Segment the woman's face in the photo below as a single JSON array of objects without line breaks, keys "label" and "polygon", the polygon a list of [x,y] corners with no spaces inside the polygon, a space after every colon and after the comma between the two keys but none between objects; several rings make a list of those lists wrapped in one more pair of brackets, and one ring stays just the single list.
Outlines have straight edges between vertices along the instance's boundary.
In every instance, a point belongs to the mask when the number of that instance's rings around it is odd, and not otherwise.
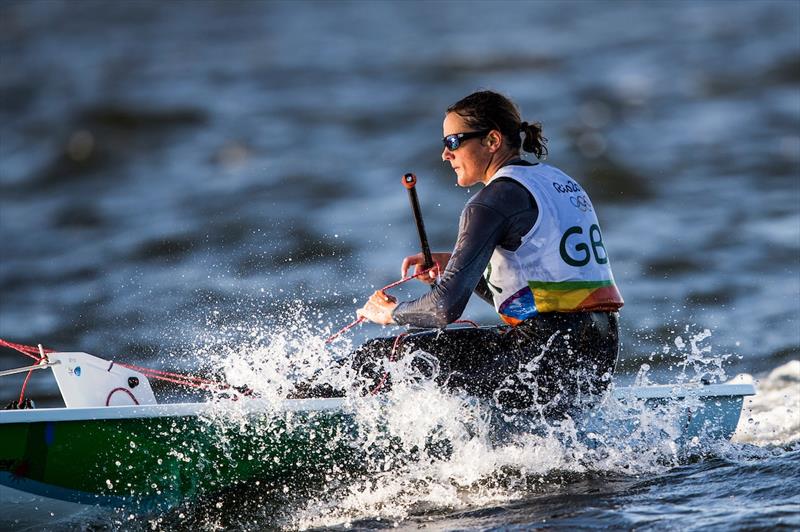
[{"label": "woman's face", "polygon": [[[442,153],[442,160],[450,163],[457,176],[457,184],[462,187],[470,187],[491,177],[486,175],[489,165],[492,160],[492,151],[485,146],[483,138],[471,138],[463,141],[457,149],[451,151],[446,146]],[[470,132],[474,129],[467,126],[462,117],[454,112],[446,114],[443,124],[443,137],[453,134]]]}]

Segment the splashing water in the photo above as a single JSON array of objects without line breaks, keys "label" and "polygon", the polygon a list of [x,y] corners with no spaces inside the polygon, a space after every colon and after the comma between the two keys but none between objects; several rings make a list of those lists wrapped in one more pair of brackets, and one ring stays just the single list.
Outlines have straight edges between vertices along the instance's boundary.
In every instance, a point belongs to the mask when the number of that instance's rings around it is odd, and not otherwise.
[{"label": "splashing water", "polygon": [[[543,419],[540,407],[512,416],[497,408],[497,404],[446,391],[434,383],[439,367],[434,355],[418,351],[398,362],[388,364],[394,385],[381,401],[353,399],[362,440],[358,443],[367,451],[378,449],[365,475],[333,497],[313,499],[289,524],[301,528],[333,525],[367,516],[383,520],[397,521],[421,512],[462,508],[516,500],[552,484],[554,479],[577,475],[638,474],[662,472],[686,460],[689,455],[681,450],[682,411],[699,405],[699,400],[691,398],[645,409],[643,400],[623,403],[606,394],[601,404],[589,412],[589,423],[566,416],[558,421]],[[709,336],[708,330],[691,337],[691,362],[686,363],[699,375],[709,373],[704,364],[720,369],[722,362],[698,344]],[[701,453],[708,447],[701,437],[687,444],[690,453]],[[414,370],[414,358],[424,360],[433,371],[424,376]],[[526,383],[536,359],[520,368],[520,380]],[[414,456],[415,460],[404,460],[385,452],[392,446],[402,456]],[[445,452],[436,446],[437,441],[444,442]]]},{"label": "splashing water", "polygon": [[[692,334],[689,338],[689,348],[688,352],[681,336],[677,336],[674,343],[682,356],[682,360],[678,365],[681,369],[678,379],[679,383],[699,380],[707,376],[709,382],[722,382],[728,377],[722,365],[730,358],[731,354],[713,355],[711,346],[701,346],[700,343],[712,336],[709,329],[705,329],[701,332]],[[686,332],[689,333],[689,326],[686,326]]]},{"label": "splashing water", "polygon": [[[725,382],[728,378],[724,366],[734,355],[730,353],[715,353],[712,345],[703,345],[712,335],[711,331],[706,328],[701,331],[693,331],[691,325],[686,325],[682,334],[677,335],[670,344],[662,346],[660,357],[667,357],[672,361],[668,368],[672,370],[679,370],[670,376],[670,382],[677,384],[683,384],[693,382],[703,382],[708,384]],[[651,366],[645,363],[640,366],[634,382],[636,386],[646,386],[654,383],[650,376]],[[653,360],[657,353],[651,353],[649,360]]]},{"label": "splashing water", "polygon": [[[285,460],[269,443],[274,432],[307,435],[310,455],[329,457],[304,477],[275,486],[252,481],[197,507],[195,521],[202,529],[220,525],[219,508],[236,507],[240,513],[222,524],[249,522],[301,529],[339,525],[368,518],[398,522],[416,515],[510,502],[584,478],[612,475],[653,475],[713,452],[723,456],[727,448],[702,437],[681,441],[682,411],[699,406],[693,398],[645,408],[644,401],[620,401],[607,392],[600,400],[593,398],[581,415],[570,413],[559,419],[544,419],[537,407],[510,415],[491,400],[481,400],[436,384],[440,366],[436,356],[419,350],[383,365],[393,385],[378,396],[362,393],[365,384],[344,361],[353,346],[344,340],[335,351],[324,343],[325,334],[316,332],[300,307],[288,315],[288,325],[261,329],[231,328],[246,339],[229,348],[213,343],[229,333],[225,329],[207,341],[202,355],[234,385],[248,387],[277,410],[284,403],[298,382],[313,381],[344,392],[341,408],[348,418],[332,427],[312,418],[285,416],[258,425],[243,407],[245,402],[220,401],[204,421],[212,428],[226,460]],[[688,342],[676,336],[673,347],[683,355],[679,383],[706,378],[724,380],[723,363],[729,355],[713,355],[711,347],[704,344],[711,332],[691,333],[687,327]],[[649,384],[649,365],[641,365],[636,385]],[[527,382],[536,360],[520,368],[519,381]],[[251,443],[247,457],[235,454],[242,437]],[[297,459],[286,467],[308,466]]]},{"label": "splashing water", "polygon": [[318,315],[302,301],[296,301],[279,315],[277,323],[264,323],[259,320],[246,325],[232,324],[217,327],[211,332],[206,332],[200,343],[192,349],[192,355],[203,362],[206,371],[220,376],[223,381],[235,387],[248,389],[256,396],[267,401],[274,407],[279,406],[295,388],[298,383],[313,382],[336,384],[345,389],[352,387],[352,377],[344,366],[336,363],[352,351],[352,343],[346,338],[339,339],[334,345],[326,345],[325,340],[332,326],[321,329]]}]

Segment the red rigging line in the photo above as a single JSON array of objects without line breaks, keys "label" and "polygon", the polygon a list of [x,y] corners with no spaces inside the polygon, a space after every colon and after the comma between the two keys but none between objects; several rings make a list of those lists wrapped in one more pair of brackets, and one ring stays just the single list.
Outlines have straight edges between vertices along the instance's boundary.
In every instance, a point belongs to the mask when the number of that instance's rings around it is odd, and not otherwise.
[{"label": "red rigging line", "polygon": [[170,372],[149,368],[129,364],[114,362],[114,364],[137,371],[157,379],[163,377],[165,381],[168,378],[178,379],[213,385],[218,384],[220,382],[191,375],[192,374],[185,374]]},{"label": "red rigging line", "polygon": [[105,406],[110,406],[110,402],[113,395],[117,392],[123,392],[127,394],[133,401],[136,406],[140,404],[136,398],[133,393],[126,389],[121,387],[117,387],[112,390],[109,393],[107,397]]},{"label": "red rigging line", "polygon": [[[33,372],[32,369],[28,371],[22,386],[17,404],[18,408],[21,408],[24,403],[24,397],[27,385]],[[38,360],[34,365],[34,366],[38,364]]]},{"label": "red rigging line", "polygon": [[[393,363],[396,359],[396,355],[402,340],[410,333],[404,332],[396,337],[390,354],[389,361]],[[385,371],[381,379],[375,387],[375,388],[370,391],[370,395],[376,395],[381,389],[387,380],[389,375],[389,371]]]},{"label": "red rigging line", "polygon": [[[419,277],[439,267],[438,263],[436,263],[429,268],[424,269],[414,274],[405,277],[399,280],[389,284],[380,289],[381,292],[395,287],[417,277]],[[350,323],[326,339],[325,344],[329,344],[343,333],[365,321],[365,317],[359,317],[359,318]]]},{"label": "red rigging line", "polygon": [[28,346],[11,342],[1,339],[0,340],[0,346],[6,347],[19,352],[38,361],[41,360],[40,352],[47,353],[53,352],[53,350],[39,347],[41,346]]},{"label": "red rigging line", "polygon": [[24,405],[24,395],[31,376],[36,365],[37,367],[46,357],[46,353],[52,352],[52,350],[42,348],[41,345],[35,347],[18,344],[0,339],[0,345],[17,351],[24,355],[34,359],[34,361],[23,382],[17,403],[17,407],[20,408]]},{"label": "red rigging line", "polygon": [[[228,390],[232,387],[226,383],[203,378],[188,374],[176,373],[116,362],[111,363],[137,371],[151,378],[189,387],[211,391],[221,391]],[[0,346],[9,348],[35,360],[27,374],[22,386],[17,405],[22,406],[26,389],[34,368],[46,359],[46,354],[55,352],[54,350],[14,343],[0,338]]]}]

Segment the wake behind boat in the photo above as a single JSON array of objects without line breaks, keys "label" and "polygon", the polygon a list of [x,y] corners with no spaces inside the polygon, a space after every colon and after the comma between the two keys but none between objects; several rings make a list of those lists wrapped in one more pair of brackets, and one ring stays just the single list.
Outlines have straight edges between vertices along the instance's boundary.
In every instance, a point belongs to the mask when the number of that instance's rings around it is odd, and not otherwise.
[{"label": "wake behind boat", "polygon": [[[50,353],[39,363],[53,372],[66,407],[0,411],[0,486],[64,501],[117,507],[166,508],[254,482],[280,491],[289,485],[324,486],[337,476],[359,471],[370,454],[388,452],[358,445],[360,429],[356,408],[367,400],[375,408],[391,408],[383,396],[269,400],[239,395],[206,403],[158,404],[145,374],[85,353]],[[655,418],[670,417],[664,426],[676,448],[684,448],[699,440],[729,440],[737,427],[744,397],[756,393],[752,384],[698,384],[667,386],[620,387],[612,390],[600,405],[579,422],[579,437],[588,445],[598,445],[612,437],[621,440],[633,437]],[[432,445],[427,452],[441,459],[442,445]],[[413,461],[422,450],[417,449],[398,458]]]}]

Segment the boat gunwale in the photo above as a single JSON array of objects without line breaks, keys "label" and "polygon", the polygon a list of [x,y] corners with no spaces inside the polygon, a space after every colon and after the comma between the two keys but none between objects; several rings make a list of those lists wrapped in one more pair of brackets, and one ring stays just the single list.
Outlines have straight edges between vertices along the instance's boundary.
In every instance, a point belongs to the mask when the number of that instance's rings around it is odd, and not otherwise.
[{"label": "boat gunwale", "polygon": [[[130,405],[99,407],[65,407],[0,411],[0,425],[20,423],[147,419],[166,417],[227,416],[243,414],[267,414],[282,415],[288,413],[345,413],[348,398],[316,398],[314,399],[287,399],[277,403],[261,399],[241,399],[236,403],[174,403],[151,405]],[[717,397],[742,397],[756,394],[755,385],[748,383],[739,384],[693,384],[622,387],[613,390],[613,397],[618,400],[645,399],[675,399]]]},{"label": "boat gunwale", "polygon": [[0,425],[18,423],[81,421],[129,420],[169,417],[194,417],[202,415],[215,416],[221,415],[226,416],[241,414],[262,414],[271,413],[278,415],[289,413],[306,413],[339,412],[343,410],[345,398],[325,398],[323,399],[287,399],[277,404],[263,399],[244,399],[239,401],[240,405],[233,402],[234,408],[228,408],[226,403],[173,403],[150,405],[126,405],[102,407],[64,407],[18,410],[0,411]]},{"label": "boat gunwale", "polygon": [[647,399],[676,398],[674,399],[713,397],[736,397],[751,396],[756,394],[756,387],[751,383],[728,383],[716,384],[689,383],[681,384],[637,386],[616,388],[613,393],[616,399]]}]

